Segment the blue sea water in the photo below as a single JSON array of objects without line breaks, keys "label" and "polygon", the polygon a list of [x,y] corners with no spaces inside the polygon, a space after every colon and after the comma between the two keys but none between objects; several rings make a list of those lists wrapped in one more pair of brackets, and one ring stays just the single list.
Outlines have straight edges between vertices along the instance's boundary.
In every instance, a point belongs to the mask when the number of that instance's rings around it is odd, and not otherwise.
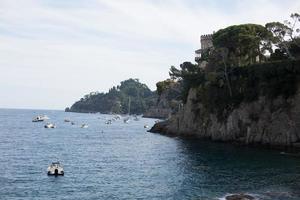
[{"label": "blue sea water", "polygon": [[[155,119],[142,119],[138,121],[131,120],[127,125],[121,121],[113,122],[110,126],[104,123],[111,115],[68,113],[57,111],[0,109],[0,199],[10,200],[53,199],[141,199],[187,199],[194,200],[219,199],[228,194],[239,193],[245,193],[252,194],[260,199],[285,200],[291,200],[300,199],[300,158],[282,154],[278,151],[234,146],[233,145],[207,142],[192,139],[174,138],[145,132],[144,124],[153,125]],[[66,176],[58,177],[47,176],[46,170],[50,162],[58,160],[63,164]],[[57,129],[44,129],[44,122],[38,123],[31,122],[32,118],[39,114],[44,114],[50,117],[50,121],[57,125]],[[78,123],[74,126],[63,121],[66,117]],[[80,123],[86,123],[90,126],[86,129],[80,128]]]}]

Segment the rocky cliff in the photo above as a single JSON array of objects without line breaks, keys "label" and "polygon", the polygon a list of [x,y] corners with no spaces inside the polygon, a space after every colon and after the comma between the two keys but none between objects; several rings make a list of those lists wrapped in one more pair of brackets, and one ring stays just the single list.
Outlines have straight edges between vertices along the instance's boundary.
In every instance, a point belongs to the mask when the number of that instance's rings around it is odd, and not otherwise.
[{"label": "rocky cliff", "polygon": [[261,95],[257,100],[247,103],[241,103],[238,107],[234,109],[221,121],[216,114],[208,112],[201,102],[195,103],[197,98],[197,89],[190,89],[186,104],[184,106],[178,113],[174,115],[167,121],[156,124],[150,131],[173,135],[194,136],[194,137],[210,139],[214,141],[228,141],[246,144],[259,144],[286,147],[300,147],[300,90],[299,86],[296,94],[288,98],[285,98],[281,96],[271,99]]},{"label": "rocky cliff", "polygon": [[151,118],[166,119],[170,117],[172,113],[173,114],[177,112],[179,107],[181,103],[180,96],[181,88],[180,83],[176,82],[169,82],[167,87],[165,87],[163,91],[160,92],[155,106],[153,106],[149,109],[143,114],[143,117]]}]

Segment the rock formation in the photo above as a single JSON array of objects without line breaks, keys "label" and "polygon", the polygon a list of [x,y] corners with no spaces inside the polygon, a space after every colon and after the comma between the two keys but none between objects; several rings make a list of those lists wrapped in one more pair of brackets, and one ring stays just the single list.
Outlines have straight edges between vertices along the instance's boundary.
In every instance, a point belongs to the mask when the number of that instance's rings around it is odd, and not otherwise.
[{"label": "rock formation", "polygon": [[173,135],[192,136],[200,138],[207,138],[216,141],[229,141],[244,144],[259,144],[284,147],[300,147],[300,89],[298,89],[295,95],[288,98],[283,98],[282,96],[272,99],[260,96],[258,100],[248,103],[242,103],[236,108],[223,120],[219,120],[216,114],[207,112],[206,108],[200,103],[194,103],[197,97],[196,89],[191,89],[188,96],[187,102],[181,110],[167,121],[156,124],[150,131]]},{"label": "rock formation", "polygon": [[180,104],[181,106],[181,101],[179,100],[180,92],[180,83],[176,82],[172,82],[171,85],[169,82],[169,85],[159,94],[156,105],[147,110],[143,115],[143,117],[151,118],[166,119],[170,117],[172,113],[173,114],[178,111]]}]

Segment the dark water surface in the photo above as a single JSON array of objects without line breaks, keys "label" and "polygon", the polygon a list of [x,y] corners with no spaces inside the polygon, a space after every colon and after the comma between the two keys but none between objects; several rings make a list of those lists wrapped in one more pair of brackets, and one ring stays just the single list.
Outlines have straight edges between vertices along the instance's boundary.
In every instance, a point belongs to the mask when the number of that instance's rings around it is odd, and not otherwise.
[{"label": "dark water surface", "polygon": [[[300,157],[282,155],[277,151],[240,147],[230,145],[197,141],[191,139],[171,138],[146,132],[144,124],[152,125],[155,120],[151,119],[143,119],[125,124],[121,120],[109,125],[104,124],[105,120],[112,117],[108,115],[67,113],[60,111],[15,110],[0,109],[0,199],[18,199],[22,200],[37,199],[148,199],[216,199],[224,197],[226,194],[243,192],[256,195],[260,199],[290,200],[300,199]],[[65,176],[61,177],[47,177],[46,170],[51,161],[60,160],[64,166]],[[57,129],[47,129],[43,128],[44,123],[31,123],[32,118],[39,114],[46,114],[52,119],[48,120],[57,124]],[[66,117],[77,122],[90,124],[87,129],[81,129],[78,124],[74,126],[63,121]]]}]

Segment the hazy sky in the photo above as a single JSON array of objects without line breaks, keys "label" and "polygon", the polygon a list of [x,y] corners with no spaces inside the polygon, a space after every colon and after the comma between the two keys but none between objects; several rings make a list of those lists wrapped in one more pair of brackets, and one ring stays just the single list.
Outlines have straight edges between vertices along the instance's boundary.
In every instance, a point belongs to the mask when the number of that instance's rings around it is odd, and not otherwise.
[{"label": "hazy sky", "polygon": [[168,71],[171,65],[177,66],[184,61],[194,61],[194,51],[200,47],[199,38],[200,34],[206,34],[233,24],[250,23],[264,24],[271,21],[282,21],[289,18],[291,12],[300,12],[300,0],[294,0],[200,0],[0,0],[0,108],[31,108],[62,109],[70,105],[84,95],[92,91],[106,91],[111,87],[128,78],[138,78],[152,89],[155,89],[155,83],[168,77]]}]

